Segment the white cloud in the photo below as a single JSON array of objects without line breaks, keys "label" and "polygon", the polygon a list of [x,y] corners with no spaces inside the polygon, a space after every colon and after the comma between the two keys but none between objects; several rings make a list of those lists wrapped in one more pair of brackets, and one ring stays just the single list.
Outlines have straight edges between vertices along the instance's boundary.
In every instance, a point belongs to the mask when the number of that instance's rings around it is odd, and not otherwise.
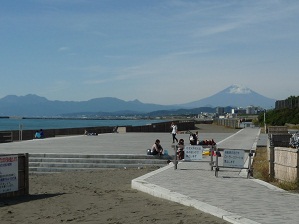
[{"label": "white cloud", "polygon": [[71,50],[68,48],[70,47],[61,47],[57,50],[60,52],[63,52]]}]

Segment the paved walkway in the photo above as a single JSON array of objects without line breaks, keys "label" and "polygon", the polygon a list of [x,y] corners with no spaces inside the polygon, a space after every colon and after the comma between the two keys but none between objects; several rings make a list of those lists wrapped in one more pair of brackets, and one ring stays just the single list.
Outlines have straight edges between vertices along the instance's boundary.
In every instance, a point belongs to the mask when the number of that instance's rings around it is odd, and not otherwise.
[{"label": "paved walkway", "polygon": [[[148,193],[152,195],[174,201],[188,206],[192,206],[203,211],[224,219],[233,223],[298,223],[299,217],[299,196],[279,189],[258,180],[246,178],[246,170],[221,168],[216,178],[215,172],[210,170],[209,161],[209,157],[205,157],[201,162],[180,162],[175,170],[173,165],[169,165],[165,167],[133,180],[132,187]],[[75,136],[44,139],[0,144],[0,154],[7,153],[72,153],[95,154],[145,154],[147,148],[150,148],[156,139],[160,139],[164,149],[168,149],[170,155],[174,154],[171,144],[171,135],[168,133],[127,133],[123,134],[104,134],[96,136]],[[256,144],[261,141],[265,142],[265,136],[259,134],[259,129],[253,128],[245,128],[236,133],[200,133],[202,139],[215,139],[219,148],[230,149],[255,149]],[[176,137],[184,139],[187,143],[189,134],[181,134]]]},{"label": "paved walkway", "polygon": [[[200,162],[180,162],[176,169],[171,165],[133,180],[132,187],[148,193],[155,196],[177,202],[187,206],[191,206],[208,213],[221,218],[232,223],[242,223],[246,224],[255,223],[271,224],[276,223],[283,224],[290,223],[294,224],[299,222],[299,195],[290,193],[258,180],[246,178],[246,172],[242,172],[238,169],[221,168],[216,178],[215,172],[211,170],[208,162],[204,160]],[[253,149],[260,139],[258,129],[243,129],[243,130],[219,142],[219,147],[230,149]]]}]

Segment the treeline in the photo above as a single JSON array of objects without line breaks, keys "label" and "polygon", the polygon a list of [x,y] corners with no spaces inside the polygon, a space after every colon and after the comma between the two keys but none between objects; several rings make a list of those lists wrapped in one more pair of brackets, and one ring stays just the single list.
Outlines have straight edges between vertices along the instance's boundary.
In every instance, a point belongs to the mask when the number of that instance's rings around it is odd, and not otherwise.
[{"label": "treeline", "polygon": [[[283,126],[287,123],[292,124],[299,124],[299,107],[291,109],[288,108],[271,110],[266,112],[265,116],[265,120],[267,125],[279,126]],[[260,124],[264,124],[264,114],[262,113],[258,116],[258,120]]]}]

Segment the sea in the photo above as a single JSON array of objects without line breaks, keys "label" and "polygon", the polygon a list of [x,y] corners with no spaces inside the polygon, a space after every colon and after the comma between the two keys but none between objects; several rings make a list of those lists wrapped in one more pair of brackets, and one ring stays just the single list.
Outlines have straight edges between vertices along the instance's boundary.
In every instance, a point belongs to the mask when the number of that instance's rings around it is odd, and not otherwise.
[{"label": "sea", "polygon": [[127,126],[140,126],[149,125],[155,123],[168,122],[165,120],[153,120],[131,119],[133,120],[125,119],[119,119],[115,120],[105,119],[61,119],[63,118],[56,119],[52,118],[42,119],[36,118],[38,119],[10,118],[0,118],[0,131],[26,130],[52,129],[72,128],[91,127],[98,127],[102,126],[104,127]]}]

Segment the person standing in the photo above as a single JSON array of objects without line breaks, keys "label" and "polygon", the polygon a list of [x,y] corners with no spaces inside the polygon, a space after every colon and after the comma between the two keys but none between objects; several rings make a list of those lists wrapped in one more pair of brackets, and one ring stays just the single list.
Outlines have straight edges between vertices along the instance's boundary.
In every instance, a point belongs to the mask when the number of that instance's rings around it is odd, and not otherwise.
[{"label": "person standing", "polygon": [[175,141],[178,142],[178,139],[176,137],[177,132],[178,128],[177,130],[177,126],[173,121],[171,124],[172,132],[171,131],[172,135],[173,142],[171,143],[175,143]]}]

